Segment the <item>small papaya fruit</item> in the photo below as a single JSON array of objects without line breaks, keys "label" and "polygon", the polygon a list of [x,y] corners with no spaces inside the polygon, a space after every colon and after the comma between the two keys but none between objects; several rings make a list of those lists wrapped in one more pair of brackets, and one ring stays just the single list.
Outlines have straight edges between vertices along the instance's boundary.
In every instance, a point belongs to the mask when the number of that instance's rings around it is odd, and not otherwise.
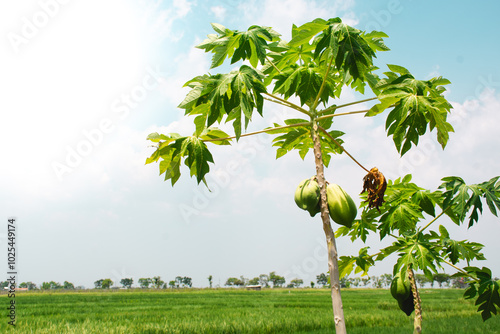
[{"label": "small papaya fruit", "polygon": [[301,181],[295,192],[295,201],[298,207],[304,210],[308,211],[311,217],[315,216],[316,214],[320,212],[320,208],[319,204],[320,198],[320,189],[318,183],[314,180],[314,176],[312,178]]},{"label": "small papaya fruit", "polygon": [[399,301],[403,301],[407,299],[411,292],[411,288],[409,280],[402,277],[401,276],[399,271],[394,277],[391,283],[390,288],[391,295],[399,302]]},{"label": "small papaya fruit", "polygon": [[399,271],[394,277],[391,283],[390,289],[392,297],[397,300],[399,308],[409,317],[414,310],[414,305],[413,294],[411,289],[411,285],[409,279],[401,276]]},{"label": "small papaya fruit", "polygon": [[355,204],[351,197],[337,184],[329,184],[327,187],[327,198],[330,217],[332,218],[335,223],[348,227],[348,228],[352,227],[352,224],[357,214],[357,209]]},{"label": "small papaya fruit", "polygon": [[398,305],[401,310],[408,316],[410,316],[414,310],[414,302],[413,295],[411,292],[410,294],[407,299],[406,299],[403,301],[398,301]]}]

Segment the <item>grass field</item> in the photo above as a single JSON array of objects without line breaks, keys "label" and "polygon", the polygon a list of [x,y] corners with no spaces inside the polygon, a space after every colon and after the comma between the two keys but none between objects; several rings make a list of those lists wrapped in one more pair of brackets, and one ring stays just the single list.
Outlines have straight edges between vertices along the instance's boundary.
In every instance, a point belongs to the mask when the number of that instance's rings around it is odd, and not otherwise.
[{"label": "grass field", "polygon": [[[1,315],[0,332],[35,333],[107,333],[140,333],[144,334],[199,333],[334,333],[334,328],[329,289],[271,289],[262,291],[191,289],[176,290],[150,290],[70,292],[17,293],[16,298],[17,324],[15,330],[8,325],[7,308],[9,301],[6,295],[0,296],[1,309],[5,312]],[[489,334],[500,333],[500,315],[483,323],[473,304],[462,298],[463,290],[446,289],[424,290],[421,294],[424,310],[423,333],[441,334],[476,333]],[[387,290],[350,289],[342,290],[348,333],[413,333],[413,320],[401,312]]]}]

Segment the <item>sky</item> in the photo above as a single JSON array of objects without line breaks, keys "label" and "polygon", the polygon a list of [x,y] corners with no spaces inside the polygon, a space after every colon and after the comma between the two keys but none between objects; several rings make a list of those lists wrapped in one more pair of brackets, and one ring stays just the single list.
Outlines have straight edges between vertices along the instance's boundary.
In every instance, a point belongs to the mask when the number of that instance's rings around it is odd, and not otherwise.
[{"label": "sky", "polygon": [[[243,30],[254,24],[271,26],[289,41],[292,24],[300,25],[319,17],[325,19],[338,17],[361,30],[382,30],[390,36],[385,41],[391,51],[378,54],[375,64],[383,70],[386,64],[404,65],[418,78],[446,77],[452,82],[445,95],[454,107],[449,119],[455,129],[444,152],[436,141],[436,132],[424,136],[419,146],[400,158],[384,130],[384,120],[354,116],[338,120],[334,125],[345,133],[345,148],[366,166],[377,167],[391,180],[411,173],[418,185],[435,191],[444,176],[461,176],[469,183],[480,183],[500,174],[498,127],[500,123],[500,84],[498,2],[374,0],[320,1],[294,0],[205,1],[201,0],[127,0],[123,1],[31,0],[0,3],[0,147],[2,154],[0,184],[0,249],[7,249],[7,218],[17,218],[18,282],[68,281],[91,289],[95,280],[109,278],[118,284],[121,279],[159,276],[166,282],[178,276],[192,277],[194,287],[206,287],[211,274],[215,285],[223,286],[228,277],[253,277],[275,271],[289,280],[300,277],[307,284],[327,269],[326,245],[320,217],[313,218],[297,208],[292,198],[298,183],[316,173],[311,153],[303,162],[295,151],[276,161],[270,135],[247,137],[231,147],[211,147],[215,162],[207,179],[213,192],[198,184],[185,170],[175,187],[158,176],[158,165],[145,165],[146,158],[155,150],[145,138],[150,132],[191,134],[194,127],[177,107],[188,91],[183,84],[192,78],[209,72],[211,55],[193,47],[210,35],[212,21],[233,29]],[[441,222],[456,240],[469,239],[483,244],[487,260],[472,264],[491,267],[494,276],[500,276],[499,220],[487,211],[474,228],[456,227],[444,218]],[[364,172],[344,155],[334,157],[325,174],[328,182],[339,183],[359,204]],[[296,115],[278,106],[265,105],[264,118],[255,118],[248,131],[256,130]],[[364,243],[340,237],[337,241],[340,255],[355,255]],[[369,271],[373,276],[391,272],[395,259],[390,257]],[[373,97],[345,91],[337,104]],[[374,236],[367,241],[374,254],[389,243]],[[236,65],[221,68],[225,72]]]}]

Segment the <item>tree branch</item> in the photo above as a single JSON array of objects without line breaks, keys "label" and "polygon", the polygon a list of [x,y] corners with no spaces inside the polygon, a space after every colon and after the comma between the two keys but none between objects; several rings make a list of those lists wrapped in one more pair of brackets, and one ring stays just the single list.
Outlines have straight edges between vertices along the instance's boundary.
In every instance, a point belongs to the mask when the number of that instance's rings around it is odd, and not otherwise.
[{"label": "tree branch", "polygon": [[474,277],[468,273],[464,270],[443,259],[442,260],[442,261],[452,267],[460,272],[465,275],[474,280],[478,282],[480,282],[480,280],[478,278]]},{"label": "tree branch", "polygon": [[267,55],[265,56],[266,58],[276,71],[277,70],[281,75],[282,73],[282,71],[278,68],[276,66]]},{"label": "tree branch", "polygon": [[319,102],[319,100],[325,88],[329,72],[331,67],[334,60],[334,56],[332,56],[327,68],[325,72],[325,75],[323,79],[322,84],[319,91],[311,108],[311,109],[313,112],[316,108]]},{"label": "tree branch", "polygon": [[[309,116],[311,116],[310,112],[295,104],[286,100],[272,94],[266,92],[262,93],[264,94],[282,103],[279,103],[283,105],[284,105],[296,110]],[[267,99],[272,102],[278,103],[278,102]]]},{"label": "tree branch", "polygon": [[323,110],[318,112],[319,115],[323,114],[330,111],[342,108],[349,106],[358,104],[371,101],[377,99],[377,97],[372,97],[374,98],[370,98],[362,100],[349,103],[337,106],[334,105]]},{"label": "tree branch", "polygon": [[432,220],[425,226],[419,231],[422,232],[426,229],[445,213],[450,207],[449,207],[445,210],[444,210],[437,216]]},{"label": "tree branch", "polygon": [[319,125],[319,129],[330,139],[345,153],[359,166],[363,169],[368,173],[370,171],[363,166],[350,154],[345,150],[339,142],[328,133],[325,129],[320,126]]},{"label": "tree branch", "polygon": [[336,117],[339,116],[343,116],[353,114],[357,114],[366,113],[371,110],[367,109],[367,110],[363,110],[357,111],[347,112],[343,113],[335,114],[324,115],[317,118],[317,120],[319,120]]},{"label": "tree branch", "polygon": [[[303,123],[299,123],[283,126],[270,128],[254,132],[243,134],[239,137],[244,137],[262,133],[272,132],[273,131],[287,128],[304,126],[308,126],[312,123],[308,122],[301,122]],[[230,136],[232,137],[220,138],[207,139],[201,140],[204,142],[222,141],[227,140],[231,140],[236,138],[236,136]]]}]

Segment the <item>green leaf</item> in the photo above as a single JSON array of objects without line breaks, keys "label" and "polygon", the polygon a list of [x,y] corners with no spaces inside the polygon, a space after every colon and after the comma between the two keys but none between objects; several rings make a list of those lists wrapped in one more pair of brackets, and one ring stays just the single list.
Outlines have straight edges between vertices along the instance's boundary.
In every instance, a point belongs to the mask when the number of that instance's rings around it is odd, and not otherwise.
[{"label": "green leaf", "polygon": [[328,22],[322,19],[318,18],[297,28],[293,29],[292,34],[292,40],[288,43],[291,47],[295,47],[303,45],[308,44],[311,39],[319,33],[325,29],[329,27]]},{"label": "green leaf", "polygon": [[280,35],[270,28],[257,26],[255,25],[248,28],[248,30],[243,32],[235,30],[230,30],[219,24],[212,24],[213,28],[219,35],[207,35],[208,39],[204,40],[201,44],[197,45],[197,48],[204,49],[205,51],[214,53],[212,60],[211,69],[220,66],[226,58],[231,58],[231,64],[241,60],[249,60],[252,66],[256,67],[259,61],[263,66],[266,60],[266,54],[268,47],[268,42],[276,41]]},{"label": "green leaf", "polygon": [[[271,134],[283,134],[273,139],[273,146],[278,147],[276,158],[280,158],[292,150],[298,150],[301,157],[303,159],[309,150],[313,149],[314,145],[311,136],[311,127],[309,121],[302,119],[287,119],[284,124],[290,125],[302,123],[307,124],[294,127],[273,130],[266,133]],[[334,143],[324,133],[320,132],[321,146],[323,162],[327,168],[332,154],[339,154],[343,151]],[[344,142],[340,137],[345,133],[333,130],[334,131],[327,132],[341,144]],[[330,125],[327,121],[324,125]],[[274,127],[280,127],[277,123]]]},{"label": "green leaf", "polygon": [[473,226],[479,219],[479,214],[482,213],[482,199],[485,199],[491,212],[496,215],[496,209],[500,203],[500,186],[497,181],[499,177],[493,178],[486,182],[479,184],[467,185],[464,180],[458,177],[447,177],[442,179],[443,183],[440,188],[445,190],[444,194],[443,209],[448,213],[450,211],[452,216],[456,216],[459,224],[464,221],[470,211],[469,222],[469,227]]},{"label": "green leaf", "polygon": [[500,288],[500,284],[492,279],[491,270],[488,268],[484,267],[480,269],[476,267],[466,267],[465,270],[472,276],[477,278],[477,281],[469,281],[469,286],[464,295],[467,300],[478,296],[474,305],[478,306],[478,312],[481,312],[481,316],[484,322],[485,321],[492,317],[492,314],[498,314],[497,308],[500,308],[500,296],[499,292]]},{"label": "green leaf", "polygon": [[418,233],[416,235],[401,237],[392,245],[399,250],[399,257],[393,271],[396,272],[402,268],[409,266],[415,269],[421,269],[425,275],[431,278],[432,277],[431,270],[437,274],[437,266],[441,267],[439,263],[439,254],[435,248],[434,244],[430,240],[431,236]]},{"label": "green leaf", "polygon": [[[231,144],[231,140],[226,138],[230,137],[229,136],[228,134],[221,130],[216,128],[208,128],[203,131],[203,132],[199,134],[199,138],[203,140],[204,141],[209,141],[214,144],[219,145],[229,145]],[[213,140],[215,139],[222,139],[220,140]]]},{"label": "green leaf", "polygon": [[393,72],[397,73],[401,75],[410,74],[410,73],[407,69],[403,67],[398,65],[394,65],[388,64],[388,68]]},{"label": "green leaf", "polygon": [[[216,122],[221,123],[226,117],[225,122],[234,121],[233,125],[238,140],[240,138],[242,126],[240,122],[245,121],[245,127],[251,119],[255,109],[261,116],[263,111],[263,100],[262,93],[266,92],[263,82],[262,74],[246,65],[242,65],[239,70],[234,70],[227,74],[222,74],[199,76],[189,81],[186,85],[192,88],[185,99],[178,107],[186,109],[186,114],[193,115],[200,115],[195,118],[196,132],[197,136],[207,127],[209,127]],[[203,125],[203,120],[207,121]]]},{"label": "green leaf", "polygon": [[318,37],[318,42],[315,51],[315,58],[325,57],[328,59],[335,59],[334,63],[338,71],[352,77],[353,86],[362,87],[359,83],[365,81],[367,74],[372,71],[373,63],[373,59],[375,56],[375,50],[382,50],[386,49],[382,42],[380,37],[374,37],[365,35],[362,31],[349,26],[341,22],[339,18],[328,20],[328,28],[324,30]]},{"label": "green leaf", "polygon": [[452,107],[442,95],[445,90],[442,85],[450,82],[446,79],[436,78],[426,81],[416,80],[406,68],[396,65],[387,65],[391,71],[386,73],[387,77],[374,86],[374,91],[378,92],[378,98],[381,102],[372,108],[368,116],[379,114],[389,107],[394,106],[393,110],[387,115],[386,128],[388,136],[392,136],[397,149],[402,156],[414,145],[418,144],[419,137],[425,134],[428,128],[437,130],[437,140],[444,149],[449,139],[449,132],[453,132],[453,128],[447,121],[447,115]]},{"label": "green leaf", "polygon": [[[323,69],[314,64],[300,65],[293,64],[283,70],[274,77],[276,81],[273,93],[278,93],[283,95],[285,99],[287,99],[292,96],[298,96],[302,106],[306,104],[310,105],[315,99],[322,85],[325,74],[323,73]],[[320,98],[320,102],[326,105],[330,97],[335,97],[334,92],[336,83],[333,77],[327,77],[326,86]]]}]

